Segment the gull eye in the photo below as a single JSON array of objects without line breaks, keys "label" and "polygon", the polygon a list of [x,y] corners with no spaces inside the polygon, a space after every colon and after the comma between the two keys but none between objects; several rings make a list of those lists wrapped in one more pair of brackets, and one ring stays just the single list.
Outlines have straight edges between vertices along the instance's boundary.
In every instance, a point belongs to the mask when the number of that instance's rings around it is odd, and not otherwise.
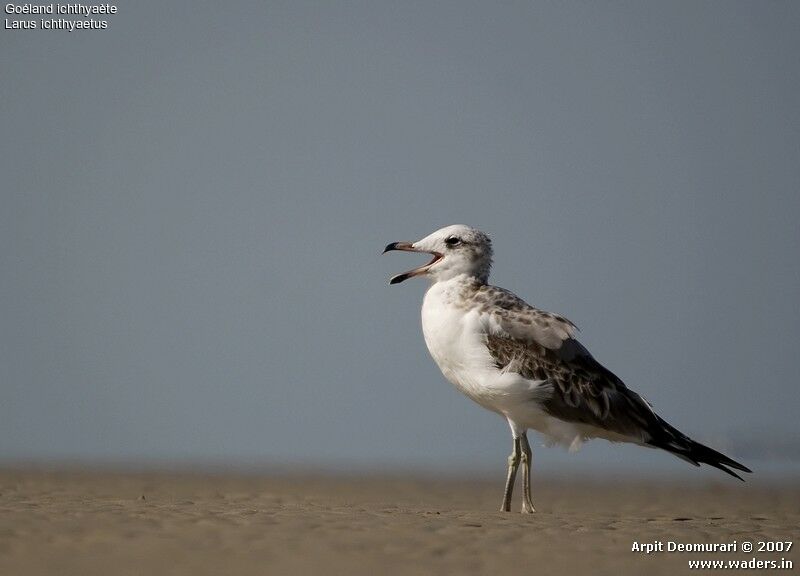
[{"label": "gull eye", "polygon": [[451,236],[445,239],[445,243],[446,245],[451,247],[459,245],[462,242],[460,238],[456,236]]}]

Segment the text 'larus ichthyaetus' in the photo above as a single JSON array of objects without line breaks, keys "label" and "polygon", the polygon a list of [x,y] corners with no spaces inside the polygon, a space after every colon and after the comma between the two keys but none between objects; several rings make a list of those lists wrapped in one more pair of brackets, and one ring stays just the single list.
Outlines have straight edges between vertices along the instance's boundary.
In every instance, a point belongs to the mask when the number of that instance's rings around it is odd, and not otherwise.
[{"label": "text 'larus ichthyaetus'", "polygon": [[454,225],[443,228],[416,242],[396,242],[388,245],[383,252],[398,250],[428,253],[434,256],[428,264],[390,278],[391,285],[415,276],[427,275],[432,283],[425,295],[422,307],[422,327],[428,350],[445,377],[472,400],[507,419],[513,436],[513,451],[508,460],[508,470],[501,510],[509,512],[513,486],[518,467],[522,463],[523,489],[522,512],[533,513],[530,486],[531,452],[526,435],[528,429],[536,430],[552,441],[576,450],[585,439],[598,438],[663,449],[697,466],[703,462],[742,480],[732,469],[751,473],[747,467],[706,446],[694,441],[659,417],[642,397],[626,387],[620,379],[594,359],[575,338],[576,326],[564,317],[537,309],[507,290],[487,284],[493,257],[491,241],[483,232],[464,225]]}]

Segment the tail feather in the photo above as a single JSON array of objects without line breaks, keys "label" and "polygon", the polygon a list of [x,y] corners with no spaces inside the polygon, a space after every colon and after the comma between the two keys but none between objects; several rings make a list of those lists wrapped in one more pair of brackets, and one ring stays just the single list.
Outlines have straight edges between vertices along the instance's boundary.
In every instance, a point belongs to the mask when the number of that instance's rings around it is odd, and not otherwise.
[{"label": "tail feather", "polygon": [[646,443],[652,446],[663,449],[696,466],[704,464],[714,467],[742,481],[745,480],[731,469],[749,473],[753,473],[750,469],[738,462],[711,448],[693,440],[676,429],[657,416],[661,429],[660,434],[656,434]]}]

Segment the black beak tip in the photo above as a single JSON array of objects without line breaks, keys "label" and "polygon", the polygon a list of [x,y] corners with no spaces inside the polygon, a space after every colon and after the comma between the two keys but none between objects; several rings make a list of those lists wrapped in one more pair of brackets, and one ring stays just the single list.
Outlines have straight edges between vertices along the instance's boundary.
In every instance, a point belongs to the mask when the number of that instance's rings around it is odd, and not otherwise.
[{"label": "black beak tip", "polygon": [[385,248],[382,253],[383,254],[390,251],[396,250],[397,242],[393,242],[393,243],[388,244]]},{"label": "black beak tip", "polygon": [[403,273],[392,277],[389,282],[390,286],[391,285],[397,284],[402,282],[408,278],[407,274]]}]

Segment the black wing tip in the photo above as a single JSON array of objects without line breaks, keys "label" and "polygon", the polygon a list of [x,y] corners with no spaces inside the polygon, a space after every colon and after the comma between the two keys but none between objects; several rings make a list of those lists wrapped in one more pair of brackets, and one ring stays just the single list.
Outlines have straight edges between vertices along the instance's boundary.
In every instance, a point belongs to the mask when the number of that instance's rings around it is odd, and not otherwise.
[{"label": "black wing tip", "polygon": [[731,470],[732,469],[747,473],[752,473],[751,469],[736,461],[710,448],[695,442],[693,447],[698,447],[702,457],[701,462],[717,468],[743,481],[743,478]]},{"label": "black wing tip", "polygon": [[730,468],[746,473],[752,473],[751,469],[715,450],[685,437],[685,445],[679,446],[674,443],[651,443],[655,447],[660,448],[665,450],[696,466],[704,464],[714,467],[743,482],[746,480]]},{"label": "black wing tip", "polygon": [[[734,472],[728,468],[724,465],[719,463],[713,463],[707,462],[707,464],[716,468],[734,477],[743,482],[745,482],[744,478],[743,478],[738,474]],[[752,472],[748,469],[745,469],[746,472]]]},{"label": "black wing tip", "polygon": [[727,463],[727,461],[725,464],[740,471],[747,473],[753,473],[753,471],[749,468],[736,461],[731,461],[731,463]]}]

